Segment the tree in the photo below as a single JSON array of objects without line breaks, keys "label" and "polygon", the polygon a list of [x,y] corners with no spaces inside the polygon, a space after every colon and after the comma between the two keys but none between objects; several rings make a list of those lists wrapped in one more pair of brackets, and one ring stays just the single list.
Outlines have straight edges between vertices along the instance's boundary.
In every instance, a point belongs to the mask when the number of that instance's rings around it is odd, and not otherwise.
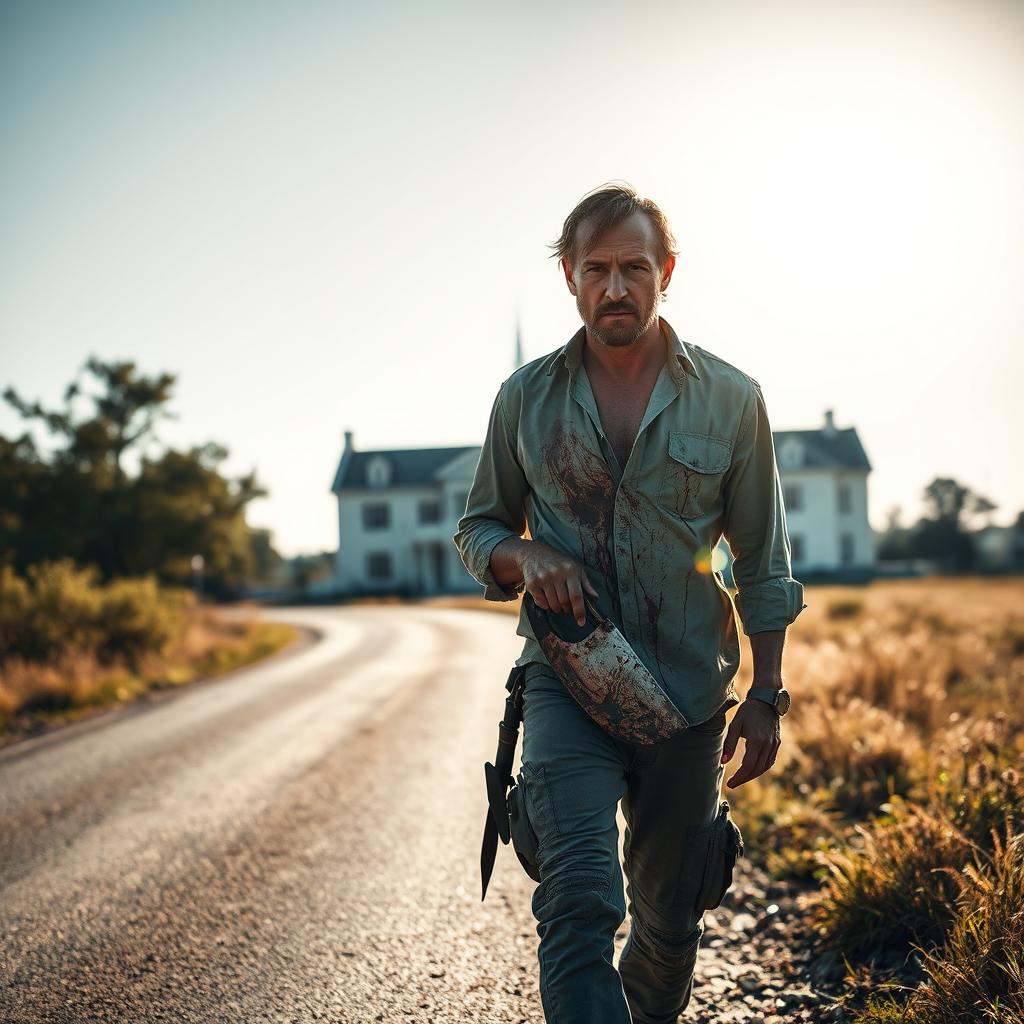
[{"label": "tree", "polygon": [[1011,548],[1011,566],[1018,571],[1024,570],[1024,510],[1019,512],[1012,528],[1013,530]]},{"label": "tree", "polygon": [[877,556],[884,560],[900,560],[912,557],[910,546],[910,539],[911,531],[901,525],[902,508],[894,504],[887,512],[886,528],[878,539]]},{"label": "tree", "polygon": [[937,521],[944,521],[954,524],[959,528],[969,525],[969,521],[979,515],[983,515],[994,510],[998,507],[987,498],[974,492],[950,478],[936,478],[924,489],[924,498],[926,506],[931,513],[930,518]]},{"label": "tree", "polygon": [[248,535],[253,557],[252,579],[264,583],[281,582],[287,577],[287,563],[274,546],[271,531],[267,529],[253,528]]},{"label": "tree", "polygon": [[909,545],[915,556],[936,559],[946,570],[963,571],[973,568],[975,561],[974,542],[967,529],[970,520],[979,515],[984,515],[997,507],[987,498],[974,492],[950,478],[935,478],[924,490],[924,500],[928,514],[917,523],[911,534]]},{"label": "tree", "polygon": [[[203,554],[209,587],[216,593],[227,593],[250,572],[254,560],[244,513],[248,502],[266,493],[252,472],[237,479],[227,479],[218,468],[229,452],[213,442],[183,452],[164,447],[157,455],[146,454],[157,444],[154,431],[158,421],[171,415],[167,408],[176,378],[173,374],[142,375],[131,361],[104,362],[92,356],[65,391],[63,410],[46,410],[39,402],[28,403],[10,386],[2,396],[30,426],[41,425],[57,440],[53,451],[43,455],[29,431],[14,440],[0,436],[0,549],[19,572],[43,558],[71,557],[80,564],[94,564],[105,579],[154,573],[161,581],[188,584],[192,555]],[[137,457],[134,471],[127,466],[129,452]]]}]

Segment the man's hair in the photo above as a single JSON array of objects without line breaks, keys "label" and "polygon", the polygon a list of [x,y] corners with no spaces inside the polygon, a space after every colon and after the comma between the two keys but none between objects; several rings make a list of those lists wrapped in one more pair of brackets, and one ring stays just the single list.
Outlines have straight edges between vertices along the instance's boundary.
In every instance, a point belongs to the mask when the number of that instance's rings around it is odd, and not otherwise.
[{"label": "man's hair", "polygon": [[[560,237],[549,246],[555,250],[551,257],[566,258],[573,266],[581,250],[585,250],[596,239],[608,229],[624,220],[636,212],[644,212],[650,219],[657,233],[660,265],[663,266],[670,255],[677,255],[676,241],[666,216],[653,200],[642,196],[627,183],[609,182],[584,196],[566,218]],[[586,229],[580,238],[580,227],[585,221]]]}]

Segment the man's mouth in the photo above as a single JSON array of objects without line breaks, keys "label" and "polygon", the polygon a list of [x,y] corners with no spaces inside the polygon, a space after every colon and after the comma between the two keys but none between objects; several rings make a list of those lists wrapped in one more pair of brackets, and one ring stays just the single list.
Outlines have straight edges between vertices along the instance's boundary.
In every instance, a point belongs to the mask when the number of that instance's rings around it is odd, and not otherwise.
[{"label": "man's mouth", "polygon": [[619,316],[634,315],[632,310],[613,310],[611,311],[607,311],[600,315],[605,316]]}]

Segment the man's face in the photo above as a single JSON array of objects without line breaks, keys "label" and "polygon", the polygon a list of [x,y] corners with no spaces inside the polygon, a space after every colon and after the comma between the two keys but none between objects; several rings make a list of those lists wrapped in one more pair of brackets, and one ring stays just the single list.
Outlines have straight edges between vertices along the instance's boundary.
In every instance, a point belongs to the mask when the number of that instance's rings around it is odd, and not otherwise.
[{"label": "man's face", "polygon": [[578,255],[574,267],[563,259],[562,266],[570,292],[576,297],[577,308],[589,334],[609,346],[627,346],[633,344],[657,322],[660,295],[669,283],[676,261],[671,255],[663,266],[659,263],[657,235],[653,224],[646,214],[639,211],[607,230]]}]

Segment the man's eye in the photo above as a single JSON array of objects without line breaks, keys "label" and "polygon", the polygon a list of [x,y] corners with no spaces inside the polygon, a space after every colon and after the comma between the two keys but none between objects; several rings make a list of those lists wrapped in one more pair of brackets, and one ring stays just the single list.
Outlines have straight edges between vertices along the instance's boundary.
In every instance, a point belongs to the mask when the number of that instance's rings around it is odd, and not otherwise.
[{"label": "man's eye", "polygon": [[634,270],[644,271],[647,269],[646,265],[638,264],[633,264],[629,269]]}]

